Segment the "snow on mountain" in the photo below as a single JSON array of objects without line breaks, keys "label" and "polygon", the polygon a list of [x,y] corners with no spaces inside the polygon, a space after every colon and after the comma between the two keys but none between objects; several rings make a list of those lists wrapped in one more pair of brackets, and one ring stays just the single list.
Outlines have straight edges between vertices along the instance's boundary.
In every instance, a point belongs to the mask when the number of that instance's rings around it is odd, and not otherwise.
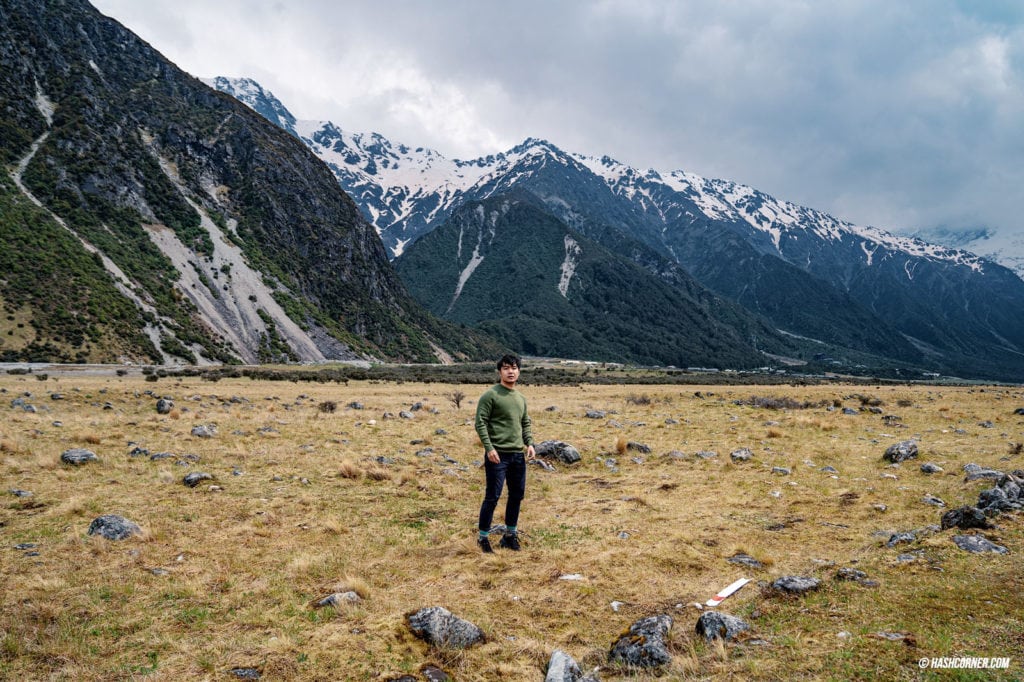
[{"label": "snow on mountain", "polygon": [[[252,80],[217,77],[204,82],[235,97],[299,137],[326,162],[381,235],[392,258],[400,256],[406,246],[468,198],[482,199],[510,188],[518,179],[515,168],[528,168],[531,162],[578,163],[603,180],[613,192],[626,198],[644,210],[664,215],[673,208],[667,205],[663,188],[670,190],[670,201],[685,200],[709,220],[741,221],[765,235],[781,255],[783,238],[798,239],[802,233],[812,234],[830,243],[842,240],[845,235],[860,238],[864,261],[870,266],[879,247],[913,256],[954,263],[983,273],[985,259],[939,239],[926,241],[914,236],[900,236],[872,226],[858,226],[825,213],[774,198],[751,187],[726,180],[705,178],[682,170],[667,172],[634,169],[609,158],[565,153],[544,140],[529,139],[507,152],[467,161],[450,159],[431,149],[393,143],[377,133],[352,133],[328,121],[297,120],[274,96]],[[964,244],[999,261],[1009,259],[1018,272],[1024,271],[1024,239],[993,241],[987,236]]]},{"label": "snow on mountain", "polygon": [[1024,233],[1016,233],[1006,230],[998,230],[982,228],[961,230],[940,227],[916,231],[913,236],[929,242],[966,250],[998,263],[1012,270],[1024,280]]},{"label": "snow on mountain", "polygon": [[247,105],[268,120],[291,133],[296,134],[295,127],[296,119],[288,110],[270,91],[264,90],[260,84],[250,78],[230,78],[219,76],[211,79],[204,78],[200,80],[210,87],[230,95]]},{"label": "snow on mountain", "polygon": [[[983,260],[972,253],[926,242],[916,238],[896,235],[875,227],[855,225],[822,212],[777,199],[748,186],[725,180],[706,178],[680,170],[663,174],[652,169],[644,173],[604,157],[600,159],[574,154],[574,158],[606,181],[613,190],[637,202],[637,179],[663,184],[697,206],[706,217],[715,220],[741,220],[767,235],[780,254],[782,235],[798,236],[802,232],[809,232],[824,240],[832,242],[841,240],[844,235],[852,235],[895,251],[901,251],[913,256],[946,261],[969,267],[978,272],[983,271]],[[864,253],[869,265],[875,250],[864,245]]]}]

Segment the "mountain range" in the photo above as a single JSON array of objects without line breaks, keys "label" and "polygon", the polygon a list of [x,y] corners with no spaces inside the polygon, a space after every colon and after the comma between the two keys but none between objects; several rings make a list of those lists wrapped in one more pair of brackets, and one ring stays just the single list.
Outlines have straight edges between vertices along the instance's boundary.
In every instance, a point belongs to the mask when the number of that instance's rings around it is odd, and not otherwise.
[{"label": "mountain range", "polygon": [[394,271],[376,232],[330,171],[301,141],[245,106],[183,72],[135,35],[82,0],[0,0],[0,154],[6,170],[0,174],[0,361],[190,363],[365,360],[431,361],[491,356],[500,348],[491,338],[432,317],[411,298]]},{"label": "mountain range", "polygon": [[331,122],[302,121],[253,81],[218,78],[205,83],[183,72],[129,31],[82,0],[0,0],[0,236],[0,360],[174,363],[286,362],[340,360],[450,361],[491,357],[506,347],[531,354],[650,364],[746,368],[781,362],[804,370],[917,377],[923,372],[1024,381],[1024,283],[1005,267],[967,252],[852,224],[732,182],[677,172],[640,171],[606,157],[567,153],[551,142],[531,138],[506,152],[468,161],[450,160],[434,150],[392,143],[379,134],[351,134]]},{"label": "mountain range", "polygon": [[[991,378],[1024,379],[1024,282],[1009,269],[969,252],[846,222],[820,211],[799,206],[732,181],[708,179],[682,171],[637,170],[606,157],[567,153],[548,141],[530,139],[506,152],[468,161],[450,160],[434,150],[395,143],[378,134],[348,133],[332,122],[296,120],[279,101],[253,81],[218,78],[210,84],[228,91],[302,140],[329,166],[340,184],[372,222],[414,296],[445,317],[473,322],[462,310],[472,303],[474,270],[461,279],[432,281],[415,275],[403,261],[413,257],[421,270],[427,262],[416,250],[429,244],[422,237],[445,225],[461,207],[516,193],[560,221],[578,243],[581,236],[656,270],[675,264],[713,295],[737,305],[776,331],[747,345],[771,345],[814,367],[816,362],[848,369],[883,358],[908,370]],[[449,234],[450,254],[429,243],[431,258],[465,264]],[[516,270],[500,286],[515,287],[517,281],[529,281],[529,274]],[[462,283],[456,306],[432,307],[429,302],[453,297]],[[798,347],[783,348],[779,335],[791,338]]]}]

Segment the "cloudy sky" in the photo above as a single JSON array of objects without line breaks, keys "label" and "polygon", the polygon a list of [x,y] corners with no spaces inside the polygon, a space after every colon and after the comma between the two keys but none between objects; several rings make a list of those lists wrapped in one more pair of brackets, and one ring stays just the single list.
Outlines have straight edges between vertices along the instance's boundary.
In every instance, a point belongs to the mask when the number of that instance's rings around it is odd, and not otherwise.
[{"label": "cloudy sky", "polygon": [[955,228],[981,226],[1024,233],[1020,209],[1024,189],[1024,4],[1018,0],[735,0],[559,0],[520,0],[515,3],[477,0],[217,0],[91,0],[105,14],[116,18],[193,76],[251,77],[271,91],[300,119],[330,120],[350,132],[378,132],[396,142],[431,147],[450,158],[467,159],[508,149],[529,136],[547,139],[566,151],[609,156],[640,169],[680,170],[739,182],[853,222],[902,232],[942,225]]}]

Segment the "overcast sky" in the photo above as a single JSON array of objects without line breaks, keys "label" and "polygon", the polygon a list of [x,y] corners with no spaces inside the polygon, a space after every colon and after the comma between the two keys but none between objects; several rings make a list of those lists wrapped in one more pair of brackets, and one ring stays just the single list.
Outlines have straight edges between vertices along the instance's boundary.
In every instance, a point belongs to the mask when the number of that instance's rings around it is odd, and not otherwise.
[{"label": "overcast sky", "polygon": [[92,0],[102,12],[120,21],[191,75],[251,77],[271,91],[300,119],[330,120],[347,131],[380,133],[395,142],[431,147],[449,158],[468,159],[508,149],[528,137],[544,138],[566,151],[609,156],[640,169],[679,170],[736,181],[853,222],[901,232],[936,226],[986,226],[1023,233],[1024,171],[1024,3],[1019,0],[679,0],[527,1],[183,0]]}]

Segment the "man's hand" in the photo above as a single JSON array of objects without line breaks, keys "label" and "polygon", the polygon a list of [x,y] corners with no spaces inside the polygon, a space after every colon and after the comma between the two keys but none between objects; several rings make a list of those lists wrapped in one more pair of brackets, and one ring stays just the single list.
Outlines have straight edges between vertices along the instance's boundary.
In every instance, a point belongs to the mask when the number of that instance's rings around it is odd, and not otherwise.
[{"label": "man's hand", "polygon": [[486,455],[487,459],[491,462],[496,464],[500,462],[500,458],[497,451],[494,449],[488,451]]},{"label": "man's hand", "polygon": [[534,446],[529,444],[526,449],[526,456],[528,461],[532,461],[536,458]]}]

